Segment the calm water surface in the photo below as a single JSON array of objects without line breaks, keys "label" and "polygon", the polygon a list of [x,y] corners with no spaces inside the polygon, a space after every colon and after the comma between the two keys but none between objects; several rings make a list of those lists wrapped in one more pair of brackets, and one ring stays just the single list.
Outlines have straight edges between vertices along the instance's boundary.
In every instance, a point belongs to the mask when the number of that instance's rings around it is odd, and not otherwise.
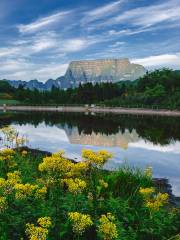
[{"label": "calm water surface", "polygon": [[173,188],[173,192],[176,196],[180,196],[180,118],[176,117],[139,116],[127,115],[77,114],[79,113],[42,113],[38,112],[34,113],[6,113],[0,112],[0,127],[7,125],[11,125],[17,129],[22,134],[28,137],[29,141],[29,147],[36,148],[53,152],[61,149],[65,150],[67,156],[74,159],[80,160],[81,152],[82,148],[87,148],[95,150],[102,149],[106,149],[113,153],[114,157],[106,166],[108,168],[118,168],[123,164],[127,164],[136,167],[144,168],[152,165],[154,177],[168,178]]}]

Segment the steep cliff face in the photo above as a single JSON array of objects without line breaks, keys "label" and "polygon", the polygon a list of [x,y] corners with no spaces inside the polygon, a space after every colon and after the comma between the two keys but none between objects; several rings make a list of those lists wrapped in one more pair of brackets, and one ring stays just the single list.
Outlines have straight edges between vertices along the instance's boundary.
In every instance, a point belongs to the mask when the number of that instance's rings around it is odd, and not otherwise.
[{"label": "steep cliff face", "polygon": [[146,71],[144,67],[140,65],[131,63],[128,59],[106,59],[104,60],[95,60],[75,61],[71,62],[69,66],[65,75],[66,83],[64,84],[69,86],[67,87],[73,87],[77,86],[81,83],[92,82],[92,83],[99,82],[105,82],[110,81],[114,82],[128,80],[134,80],[144,75]]}]

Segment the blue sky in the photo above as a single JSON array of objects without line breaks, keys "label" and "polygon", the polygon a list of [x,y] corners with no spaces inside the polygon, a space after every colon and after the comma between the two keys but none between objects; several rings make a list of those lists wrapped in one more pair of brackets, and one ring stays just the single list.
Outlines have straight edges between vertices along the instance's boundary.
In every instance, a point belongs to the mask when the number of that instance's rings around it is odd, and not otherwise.
[{"label": "blue sky", "polygon": [[180,70],[180,0],[119,0],[115,1],[99,0],[25,0],[0,0],[0,78],[28,80],[36,78],[42,81],[52,78],[56,78],[64,74],[70,61],[84,59],[119,58],[127,57],[133,62],[142,64],[149,69],[153,69],[163,67],[168,67]]}]

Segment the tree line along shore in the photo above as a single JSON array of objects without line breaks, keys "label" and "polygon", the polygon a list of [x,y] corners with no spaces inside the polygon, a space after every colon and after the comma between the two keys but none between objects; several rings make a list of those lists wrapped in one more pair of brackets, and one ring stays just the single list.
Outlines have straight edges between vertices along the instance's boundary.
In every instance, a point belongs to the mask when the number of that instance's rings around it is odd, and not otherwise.
[{"label": "tree line along shore", "polygon": [[78,88],[61,89],[53,87],[50,91],[42,91],[26,89],[21,85],[17,88],[12,87],[7,81],[0,81],[0,105],[6,104],[9,105],[39,105],[43,106],[70,105],[79,105],[92,104],[100,106],[111,107],[133,108],[154,109],[159,109],[180,110],[180,71],[178,71],[167,69],[162,69],[152,72],[148,72],[142,77],[134,81],[122,81],[115,83],[110,82],[108,83],[95,83],[97,84],[87,83],[82,85],[80,84]]}]

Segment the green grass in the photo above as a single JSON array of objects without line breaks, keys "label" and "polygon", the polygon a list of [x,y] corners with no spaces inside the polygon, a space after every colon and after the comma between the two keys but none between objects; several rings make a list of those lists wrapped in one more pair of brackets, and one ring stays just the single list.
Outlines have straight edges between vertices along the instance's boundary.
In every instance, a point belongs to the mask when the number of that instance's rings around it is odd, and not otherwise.
[{"label": "green grass", "polygon": [[11,99],[0,99],[0,105],[6,104],[7,105],[15,105],[21,103],[19,101]]}]

